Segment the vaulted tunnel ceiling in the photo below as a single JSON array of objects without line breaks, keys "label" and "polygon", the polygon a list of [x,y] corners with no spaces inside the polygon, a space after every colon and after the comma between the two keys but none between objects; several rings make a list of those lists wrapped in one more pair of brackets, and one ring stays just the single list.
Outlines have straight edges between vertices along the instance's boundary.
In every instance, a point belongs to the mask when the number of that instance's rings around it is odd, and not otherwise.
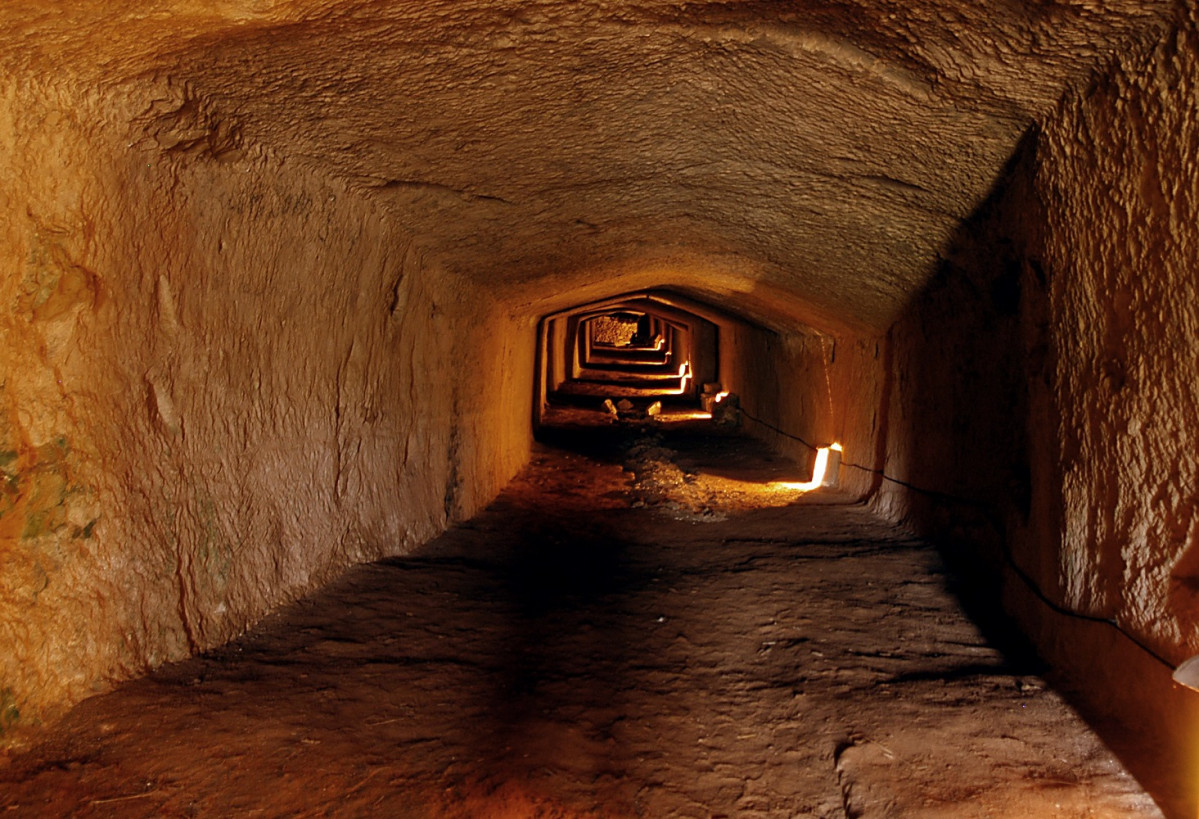
[{"label": "vaulted tunnel ceiling", "polygon": [[[8,67],[37,74],[50,66],[105,84],[167,77],[249,152],[259,148],[348,182],[388,208],[447,269],[512,292],[554,286],[551,276],[654,258],[659,265],[711,257],[738,276],[794,297],[819,317],[881,331],[929,276],[956,227],[982,202],[1024,132],[1065,90],[1129,40],[1153,37],[1173,6],[1163,2],[765,2],[419,2],[227,2],[208,7],[183,1],[152,4],[78,3],[70,11],[9,10]],[[141,125],[154,137],[154,118]]]}]

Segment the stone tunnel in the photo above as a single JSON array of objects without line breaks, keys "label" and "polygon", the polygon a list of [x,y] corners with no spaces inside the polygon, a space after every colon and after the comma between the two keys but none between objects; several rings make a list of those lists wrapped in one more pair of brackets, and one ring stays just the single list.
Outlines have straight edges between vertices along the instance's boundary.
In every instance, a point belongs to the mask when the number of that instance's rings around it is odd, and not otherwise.
[{"label": "stone tunnel", "polygon": [[[890,523],[938,544],[1051,665],[1076,680],[1081,703],[1151,736],[1175,762],[1199,755],[1199,695],[1171,679],[1199,645],[1199,13],[1193,0],[1115,0],[680,2],[676,0],[386,3],[373,0],[75,0],[10,4],[0,14],[0,211],[3,215],[0,339],[0,741],[25,748],[86,698],[237,638],[268,615],[366,562],[404,556],[484,509],[530,460],[551,399],[659,399],[701,412],[732,396],[743,431],[810,468],[818,449],[838,443],[837,490]],[[1170,784],[1192,806],[1199,774]]]}]

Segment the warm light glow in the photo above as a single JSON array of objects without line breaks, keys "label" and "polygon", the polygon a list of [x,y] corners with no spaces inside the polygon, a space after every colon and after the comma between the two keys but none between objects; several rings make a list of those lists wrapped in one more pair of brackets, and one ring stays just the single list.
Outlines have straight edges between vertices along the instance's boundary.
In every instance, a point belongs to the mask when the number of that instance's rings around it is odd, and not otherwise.
[{"label": "warm light glow", "polygon": [[806,492],[819,488],[824,484],[830,458],[830,451],[843,452],[840,444],[834,443],[827,447],[821,447],[816,450],[816,457],[814,461],[812,479],[806,482],[775,482],[770,484],[771,488],[781,491]]},{"label": "warm light glow", "polygon": [[1185,661],[1177,667],[1173,674],[1173,680],[1178,684],[1189,689],[1199,691],[1199,655],[1192,657]]},{"label": "warm light glow", "polygon": [[[1181,663],[1174,671],[1172,677],[1175,684],[1191,691],[1199,691],[1199,654],[1189,658]],[[1192,758],[1186,763],[1190,770],[1194,772],[1193,779],[1199,782],[1199,747],[1191,743],[1188,750]],[[1192,722],[1194,721],[1194,705],[1186,710]]]},{"label": "warm light glow", "polygon": [[721,391],[714,396],[714,402],[719,403],[723,401],[730,393],[727,391]]},{"label": "warm light glow", "polygon": [[690,361],[684,361],[679,368],[678,374],[681,380],[679,389],[670,391],[670,394],[681,395],[686,393],[688,389],[689,383],[692,377]]},{"label": "warm light glow", "polygon": [[700,411],[691,411],[667,410],[655,417],[655,421],[668,423],[695,420],[711,420],[711,413]]}]

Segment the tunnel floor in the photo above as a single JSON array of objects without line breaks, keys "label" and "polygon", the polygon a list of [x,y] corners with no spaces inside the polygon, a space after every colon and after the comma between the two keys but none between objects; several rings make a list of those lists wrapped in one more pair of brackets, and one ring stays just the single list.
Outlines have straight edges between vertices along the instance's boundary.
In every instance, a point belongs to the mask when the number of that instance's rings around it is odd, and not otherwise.
[{"label": "tunnel floor", "polygon": [[965,615],[936,551],[827,488],[807,495],[764,489],[766,481],[807,478],[759,444],[727,434],[703,434],[693,423],[654,427],[563,428],[548,435],[529,466],[486,511],[430,543],[416,555],[353,568],[332,585],[273,615],[238,642],[86,700],[43,742],[0,767],[0,805],[7,815],[136,816],[831,817],[1097,817],[1161,815],[1151,800],[1028,661],[1004,655]]}]

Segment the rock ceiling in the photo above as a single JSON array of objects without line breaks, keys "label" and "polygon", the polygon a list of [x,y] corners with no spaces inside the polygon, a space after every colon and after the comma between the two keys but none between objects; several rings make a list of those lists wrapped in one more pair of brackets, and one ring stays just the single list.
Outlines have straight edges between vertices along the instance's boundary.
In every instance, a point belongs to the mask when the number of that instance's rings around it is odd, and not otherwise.
[{"label": "rock ceiling", "polygon": [[356,1],[78,2],[67,10],[48,0],[8,9],[3,61],[10,73],[57,72],[102,85],[170,77],[237,128],[241,140],[359,188],[407,226],[445,267],[491,285],[552,287],[554,274],[643,258],[732,258],[739,274],[809,305],[814,313],[864,328],[883,330],[928,277],[957,226],[986,196],[1025,130],[1111,52],[1154,37],[1171,10],[1167,3],[1030,0],[980,4],[966,0],[842,0],[838,2],[484,2],[480,0]]}]

